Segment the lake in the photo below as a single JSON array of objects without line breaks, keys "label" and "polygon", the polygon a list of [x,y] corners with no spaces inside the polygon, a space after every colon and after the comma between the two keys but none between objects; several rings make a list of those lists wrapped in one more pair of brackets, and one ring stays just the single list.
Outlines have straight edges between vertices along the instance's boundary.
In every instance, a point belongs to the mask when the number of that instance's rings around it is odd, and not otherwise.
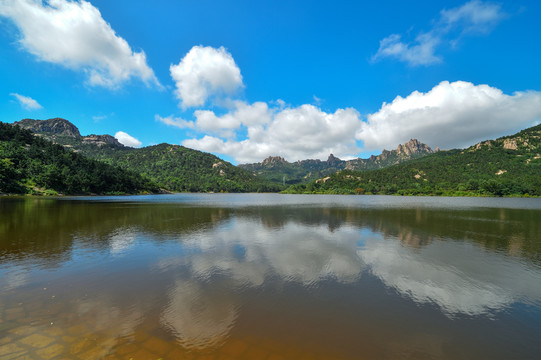
[{"label": "lake", "polygon": [[60,198],[0,198],[0,359],[160,359],[539,359],[541,355],[541,199],[481,198],[449,198],[251,194],[176,194],[147,196]]}]

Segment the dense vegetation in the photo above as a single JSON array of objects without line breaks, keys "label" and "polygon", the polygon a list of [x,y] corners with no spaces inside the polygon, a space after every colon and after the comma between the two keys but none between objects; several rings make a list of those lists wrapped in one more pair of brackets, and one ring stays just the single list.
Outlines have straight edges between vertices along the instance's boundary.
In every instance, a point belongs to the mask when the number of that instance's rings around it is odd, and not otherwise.
[{"label": "dense vegetation", "polygon": [[176,145],[164,144],[136,149],[124,146],[110,135],[97,135],[81,136],[78,129],[66,119],[56,118],[47,120],[39,120],[25,119],[15,124],[27,128],[42,137],[73,150],[87,157],[137,173],[150,179],[161,187],[170,191],[191,192],[277,192],[284,188],[278,184],[273,184],[210,154]]},{"label": "dense vegetation", "polygon": [[109,194],[153,192],[158,190],[157,186],[140,175],[94,160],[85,157],[61,146],[35,136],[29,131],[21,128],[0,122],[0,193],[23,194],[31,194],[42,193],[51,195],[56,193],[69,194]]},{"label": "dense vegetation", "polygon": [[364,172],[345,170],[332,175],[325,181],[321,180],[305,185],[293,185],[284,192],[292,193],[370,194],[425,195],[474,196],[541,196],[541,124],[512,136],[504,137],[496,140],[483,142],[464,150],[443,151],[384,169]]},{"label": "dense vegetation", "polygon": [[158,145],[138,149],[126,148],[122,150],[110,151],[104,150],[100,152],[94,149],[93,153],[86,152],[90,155],[105,162],[136,172],[148,177],[165,188],[174,191],[199,192],[276,192],[281,190],[280,186],[258,178],[252,174],[210,154],[180,146],[162,143]]}]

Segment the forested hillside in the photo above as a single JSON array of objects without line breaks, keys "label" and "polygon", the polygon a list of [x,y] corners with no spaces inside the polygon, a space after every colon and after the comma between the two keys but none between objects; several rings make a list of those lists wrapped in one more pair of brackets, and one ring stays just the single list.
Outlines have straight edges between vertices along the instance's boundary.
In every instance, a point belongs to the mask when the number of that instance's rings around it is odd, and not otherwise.
[{"label": "forested hillside", "polygon": [[181,146],[164,144],[135,149],[112,152],[95,153],[94,157],[110,164],[134,171],[148,177],[162,186],[173,191],[204,192],[276,192],[281,190],[280,186],[258,178],[252,174],[231,164],[213,155]]},{"label": "forested hillside", "polygon": [[375,194],[424,195],[483,196],[541,196],[541,124],[511,136],[485,141],[463,150],[442,151],[384,169],[364,172],[347,170],[331,175],[328,179],[319,179],[309,184],[292,186],[285,191],[291,193]]},{"label": "forested hillside", "polygon": [[95,135],[81,136],[76,126],[64,119],[57,118],[46,120],[39,120],[25,119],[14,124],[23,126],[41,137],[48,139],[75,151],[87,157],[131,171],[138,173],[148,178],[163,188],[172,191],[205,192],[278,192],[284,188],[278,184],[273,184],[229,163],[211,154],[176,145],[164,144],[140,148],[125,147],[110,135]]},{"label": "forested hillside", "polygon": [[0,193],[21,194],[46,194],[50,195],[58,193],[67,194],[110,194],[154,192],[159,190],[157,186],[147,179],[134,172],[128,171],[94,160],[90,159],[44,139],[35,136],[29,131],[16,126],[0,122]]}]

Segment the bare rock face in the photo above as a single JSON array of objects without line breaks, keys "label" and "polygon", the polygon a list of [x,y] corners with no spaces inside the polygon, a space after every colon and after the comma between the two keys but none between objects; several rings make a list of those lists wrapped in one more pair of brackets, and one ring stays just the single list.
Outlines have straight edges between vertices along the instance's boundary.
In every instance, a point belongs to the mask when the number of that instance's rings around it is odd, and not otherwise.
[{"label": "bare rock face", "polygon": [[[75,139],[82,144],[92,144],[101,147],[105,145],[109,145],[113,147],[125,147],[117,139],[110,135],[95,135],[81,136],[78,128],[68,120],[61,118],[51,118],[53,119],[44,120],[24,119],[20,121],[13,123],[13,125],[17,125],[25,129],[32,131],[35,135],[43,137],[56,143],[62,143],[61,137],[70,137]],[[74,145],[63,145],[72,148]]]},{"label": "bare rock face", "polygon": [[398,155],[402,155],[403,154],[407,156],[424,153],[431,153],[433,152],[431,148],[415,139],[411,139],[407,143],[398,145],[396,151]]},{"label": "bare rock face", "polygon": [[279,156],[270,156],[263,160],[262,165],[265,166],[275,166],[281,164],[287,164],[288,162],[283,158]]},{"label": "bare rock face", "polygon": [[503,147],[504,149],[513,150],[517,150],[518,148],[517,144],[517,140],[515,139],[505,139],[504,142]]},{"label": "bare rock face", "polygon": [[367,159],[356,159],[347,161],[345,169],[350,170],[370,170],[377,169],[403,162],[413,158],[423,156],[434,152],[430,147],[416,139],[410,139],[407,143],[398,145],[397,149],[389,151],[384,149],[381,154],[377,156],[373,155]]},{"label": "bare rock face", "polygon": [[24,119],[13,124],[29,130],[35,133],[46,133],[52,135],[61,135],[74,137],[78,138],[81,137],[80,133],[77,127],[67,120],[60,118],[54,118],[46,120],[42,120]]},{"label": "bare rock face", "polygon": [[334,165],[339,164],[343,161],[342,160],[336,157],[331,153],[328,158],[327,160],[327,164],[331,166]]},{"label": "bare rock face", "polygon": [[121,147],[125,146],[121,144],[117,139],[110,135],[90,135],[82,138],[83,143],[89,144],[93,144],[99,146],[110,145],[120,147]]}]

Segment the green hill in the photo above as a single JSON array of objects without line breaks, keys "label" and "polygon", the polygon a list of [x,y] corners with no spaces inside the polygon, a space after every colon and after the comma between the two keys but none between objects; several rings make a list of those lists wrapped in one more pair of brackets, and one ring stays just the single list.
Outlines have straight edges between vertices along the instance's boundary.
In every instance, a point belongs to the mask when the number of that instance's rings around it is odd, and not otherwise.
[{"label": "green hill", "polygon": [[289,187],[285,192],[290,193],[382,194],[418,195],[495,196],[541,196],[541,124],[513,135],[482,142],[463,150],[442,151],[383,169],[363,172],[359,171],[346,170],[333,174],[327,179],[320,179],[306,185],[297,185]]},{"label": "green hill", "polygon": [[140,148],[134,148],[123,146],[113,137],[109,135],[95,135],[81,136],[78,129],[71,123],[64,119],[57,118],[46,120],[39,120],[25,119],[15,123],[30,130],[40,137],[45,138],[71,149],[87,157],[143,175],[156,183],[161,187],[171,191],[208,192],[276,192],[284,189],[279,184],[273,184],[227,162],[211,154],[176,145],[162,144]]},{"label": "green hill", "polygon": [[68,194],[109,194],[155,192],[159,190],[157,186],[141,175],[90,159],[44,139],[35,136],[29,131],[16,126],[0,122],[0,193],[19,194],[45,194],[52,195],[57,193]]}]

